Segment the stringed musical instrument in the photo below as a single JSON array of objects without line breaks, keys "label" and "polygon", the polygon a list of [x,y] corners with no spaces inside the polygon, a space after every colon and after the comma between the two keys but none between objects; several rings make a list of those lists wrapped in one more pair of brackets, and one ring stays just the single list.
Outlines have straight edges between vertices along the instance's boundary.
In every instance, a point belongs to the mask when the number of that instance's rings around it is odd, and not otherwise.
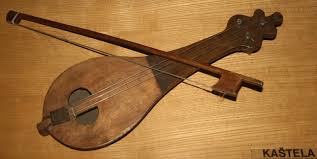
[{"label": "stringed musical instrument", "polygon": [[[282,24],[283,18],[281,14],[277,12],[269,16],[265,16],[263,11],[258,9],[252,17],[237,15],[231,17],[225,30],[220,33],[179,49],[167,52],[108,35],[77,27],[13,11],[9,11],[6,18],[7,22],[63,41],[105,56],[90,59],[70,67],[57,77],[49,89],[45,98],[43,109],[43,117],[37,128],[42,136],[50,135],[63,144],[72,148],[82,150],[96,149],[113,143],[126,135],[138,125],[147,114],[161,98],[181,82],[185,82],[190,85],[229,99],[235,100],[241,86],[245,86],[262,92],[263,82],[259,80],[210,65],[212,63],[234,52],[244,52],[250,54],[259,50],[263,39],[275,39],[277,32],[276,27]],[[144,57],[121,57],[54,35],[23,25],[20,21],[28,21],[78,34],[137,51],[149,55]],[[211,86],[186,78],[198,71],[220,78],[215,85]]]}]

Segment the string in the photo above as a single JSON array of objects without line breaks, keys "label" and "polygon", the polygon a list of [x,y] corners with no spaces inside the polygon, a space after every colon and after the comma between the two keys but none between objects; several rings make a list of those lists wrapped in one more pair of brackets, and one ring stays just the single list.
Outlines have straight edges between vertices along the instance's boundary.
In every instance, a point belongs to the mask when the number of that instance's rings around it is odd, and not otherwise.
[{"label": "string", "polygon": [[[120,57],[118,56],[112,55],[112,54],[101,51],[84,45],[78,43],[53,35],[43,32],[34,29],[23,25],[19,25],[22,27],[38,32],[45,35],[50,36],[63,41],[86,49],[100,54],[106,54],[109,56],[116,57]],[[173,74],[169,73],[171,72],[162,71],[164,70],[154,68],[154,66],[156,66],[162,63],[164,63],[169,61],[171,60],[164,60],[166,61],[161,61],[161,62],[152,66],[148,66],[144,65],[143,67],[148,67],[146,68],[152,69],[156,71],[161,72],[160,74],[162,74],[162,73],[170,75],[174,77],[177,76],[176,78],[189,81],[198,84],[203,85],[208,87],[208,86],[202,83],[192,80]],[[143,72],[147,71],[148,70],[144,70],[142,71],[137,73],[123,80],[119,81],[112,85],[102,89],[94,94],[94,95],[107,89],[110,88],[115,85],[120,83],[125,80],[129,79]],[[200,44],[198,42],[197,44],[190,47],[190,48],[185,51],[190,53],[189,49],[190,50]],[[96,98],[100,97],[104,95],[109,92],[107,92],[97,97]],[[136,63],[133,61],[129,61],[125,59],[124,60],[132,63]],[[199,86],[193,85],[189,83],[186,84],[188,84],[199,88]],[[201,54],[192,59],[194,59],[197,57],[204,55],[205,54]],[[99,103],[104,100],[108,99],[106,98],[97,102]],[[216,37],[216,35],[209,38],[207,39],[210,39]],[[120,87],[116,88],[117,89],[123,86],[122,84]],[[125,83],[124,85],[128,84],[129,83]],[[94,103],[93,105],[97,104],[98,103]],[[157,73],[154,77],[158,75]],[[140,65],[139,63],[136,64]],[[169,63],[167,66],[170,65]],[[211,90],[206,90],[208,91],[210,91]],[[230,29],[225,30],[226,31]],[[203,89],[205,90],[206,89],[202,88]],[[112,96],[108,97],[109,98]]]}]

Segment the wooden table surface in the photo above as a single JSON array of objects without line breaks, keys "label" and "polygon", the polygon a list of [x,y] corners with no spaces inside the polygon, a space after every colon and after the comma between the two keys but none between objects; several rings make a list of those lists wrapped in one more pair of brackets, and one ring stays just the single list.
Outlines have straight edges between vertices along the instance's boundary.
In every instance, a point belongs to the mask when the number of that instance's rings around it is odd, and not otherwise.
[{"label": "wooden table surface", "polygon": [[[317,30],[317,1],[280,0],[264,1],[241,1],[195,0],[119,1],[87,1],[83,0],[71,1],[58,0],[54,1],[33,1],[1,0],[0,43],[1,48],[0,59],[0,107],[0,158],[103,158],[207,158],[250,159],[250,149],[262,147],[317,147]],[[222,31],[230,17],[236,14],[252,15],[256,8],[261,8],[268,14],[278,11],[284,15],[284,22],[278,30],[277,38],[273,41],[264,41],[261,49],[258,53],[250,55],[240,53],[234,54],[215,63],[216,66],[264,80],[264,91],[260,93],[246,88],[242,88],[236,101],[226,100],[181,83],[163,98],[146,117],[137,128],[121,140],[110,146],[92,151],[79,151],[67,148],[50,137],[43,137],[38,134],[36,124],[41,120],[43,100],[50,85],[57,76],[70,66],[98,55],[42,35],[5,23],[5,15],[10,9],[117,36],[167,51],[175,49]],[[29,24],[33,26],[89,45],[121,56],[144,56],[129,50],[56,30]],[[189,78],[211,85],[217,80],[199,72]]]}]

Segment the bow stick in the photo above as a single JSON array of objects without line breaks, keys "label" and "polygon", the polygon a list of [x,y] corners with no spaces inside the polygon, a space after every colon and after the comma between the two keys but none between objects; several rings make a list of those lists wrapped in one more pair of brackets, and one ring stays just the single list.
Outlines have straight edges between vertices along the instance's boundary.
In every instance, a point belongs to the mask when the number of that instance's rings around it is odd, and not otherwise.
[{"label": "bow stick", "polygon": [[[185,57],[175,54],[170,54],[164,51],[133,42],[123,39],[104,34],[89,30],[65,24],[41,18],[26,14],[13,11],[9,11],[6,18],[7,22],[18,25],[22,20],[24,20],[48,26],[81,35],[103,41],[145,54],[148,55],[155,55],[171,60],[191,66],[199,69],[200,71],[219,78],[219,80],[216,84],[212,86],[214,92],[219,95],[224,95],[236,98],[239,90],[242,84],[249,87],[254,88],[261,91],[263,86],[263,82],[259,80],[240,74],[236,73],[217,67],[210,65],[207,63],[201,63],[197,62]],[[277,19],[281,19],[281,13],[275,13],[269,18]]]}]

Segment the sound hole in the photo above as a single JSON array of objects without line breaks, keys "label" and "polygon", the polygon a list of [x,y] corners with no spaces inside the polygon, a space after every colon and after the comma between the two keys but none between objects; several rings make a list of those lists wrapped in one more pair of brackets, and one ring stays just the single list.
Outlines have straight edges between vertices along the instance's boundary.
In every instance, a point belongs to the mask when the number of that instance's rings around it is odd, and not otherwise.
[{"label": "sound hole", "polygon": [[[98,117],[99,111],[98,107],[96,105],[96,107],[78,115],[77,114],[76,120],[81,124],[90,124],[96,121],[97,117]],[[72,92],[70,96],[68,101],[71,106],[73,106],[75,102],[85,98],[92,94],[85,88],[80,88]]]}]

